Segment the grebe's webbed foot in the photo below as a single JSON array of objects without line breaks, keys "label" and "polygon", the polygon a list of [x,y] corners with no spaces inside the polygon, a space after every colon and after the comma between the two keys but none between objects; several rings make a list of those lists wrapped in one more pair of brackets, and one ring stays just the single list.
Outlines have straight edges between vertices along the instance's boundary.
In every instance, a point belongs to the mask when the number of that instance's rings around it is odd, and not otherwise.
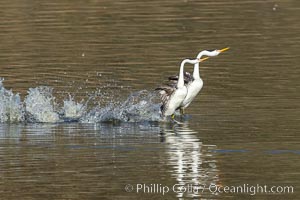
[{"label": "grebe's webbed foot", "polygon": [[171,120],[177,124],[183,124],[175,119],[175,114],[172,114],[171,116]]}]

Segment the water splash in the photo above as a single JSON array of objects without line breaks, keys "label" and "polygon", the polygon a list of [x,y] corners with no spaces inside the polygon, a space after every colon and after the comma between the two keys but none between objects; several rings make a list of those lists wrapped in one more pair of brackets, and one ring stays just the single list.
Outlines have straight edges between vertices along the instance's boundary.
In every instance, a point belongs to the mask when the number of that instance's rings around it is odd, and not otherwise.
[{"label": "water splash", "polygon": [[90,101],[94,100],[93,95],[86,101],[76,102],[70,94],[63,102],[63,105],[59,105],[53,95],[53,90],[51,87],[41,86],[34,88],[30,88],[27,93],[28,93],[23,102],[21,100],[19,94],[15,94],[10,90],[5,89],[3,86],[3,79],[0,79],[0,122],[33,122],[46,123],[69,122],[95,123],[102,122],[134,122],[157,121],[161,121],[160,110],[160,103],[159,98],[156,93],[145,90],[132,93],[124,101],[118,100],[111,101],[107,105],[101,106],[100,102],[95,106],[89,109],[87,105]]},{"label": "water splash", "polygon": [[4,79],[0,78],[0,122],[19,122],[24,120],[24,108],[22,103],[21,102],[19,94],[12,94],[14,93],[10,90],[8,90],[3,87],[3,83]]},{"label": "water splash", "polygon": [[55,101],[55,97],[53,97],[52,92],[53,89],[49,87],[45,86],[40,86],[36,88],[30,88],[24,102],[25,102],[26,117],[27,121],[32,122],[57,122],[60,120],[58,112],[55,109],[56,102]]},{"label": "water splash", "polygon": [[75,101],[71,95],[69,95],[69,99],[63,101],[64,104],[62,109],[61,114],[62,115],[64,116],[64,121],[68,121],[66,120],[73,121],[77,121],[83,116],[86,114],[87,106],[87,102],[85,103],[84,104],[82,100],[80,103],[76,102]]},{"label": "water splash", "polygon": [[142,121],[159,121],[160,119],[160,106],[161,106],[158,102],[158,97],[153,93],[146,90],[143,90],[130,94],[126,101],[121,106],[120,110],[122,110],[125,117],[126,117],[127,121],[133,122]]},{"label": "water splash", "polygon": [[97,107],[93,109],[83,118],[82,117],[82,122],[108,122],[112,121],[112,122],[116,121],[125,122],[132,122],[155,121],[160,121],[161,119],[159,111],[161,105],[157,101],[157,96],[153,93],[146,90],[142,90],[137,92],[131,93],[125,101],[121,102],[112,102],[103,108]]}]

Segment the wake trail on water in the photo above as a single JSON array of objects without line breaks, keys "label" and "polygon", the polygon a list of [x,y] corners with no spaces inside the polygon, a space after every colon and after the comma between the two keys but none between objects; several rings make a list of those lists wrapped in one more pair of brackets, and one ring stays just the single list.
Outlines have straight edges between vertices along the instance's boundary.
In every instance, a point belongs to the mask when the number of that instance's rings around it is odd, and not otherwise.
[{"label": "wake trail on water", "polygon": [[147,90],[143,90],[132,93],[123,101],[114,100],[103,106],[98,105],[90,107],[88,103],[94,99],[93,95],[87,100],[78,102],[70,95],[63,100],[63,103],[59,104],[53,94],[53,88],[46,86],[39,86],[35,88],[29,88],[23,102],[18,93],[14,94],[11,90],[7,90],[3,85],[4,78],[0,78],[0,122],[6,122],[15,123],[19,122],[38,123],[36,122],[45,123],[72,122],[90,123],[107,122],[133,122],[156,121],[162,121],[160,110],[161,103],[160,102],[157,93]]}]

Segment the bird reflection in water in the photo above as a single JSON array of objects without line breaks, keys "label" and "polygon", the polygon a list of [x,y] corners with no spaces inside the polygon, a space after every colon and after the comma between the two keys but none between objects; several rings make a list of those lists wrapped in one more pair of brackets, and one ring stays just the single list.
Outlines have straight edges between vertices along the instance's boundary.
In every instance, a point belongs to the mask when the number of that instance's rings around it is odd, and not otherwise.
[{"label": "bird reflection in water", "polygon": [[176,187],[182,187],[177,189],[176,188],[177,197],[197,197],[207,195],[212,195],[208,188],[211,185],[219,185],[219,171],[217,167],[214,150],[216,149],[216,145],[207,145],[203,144],[197,136],[197,132],[194,131],[189,128],[187,122],[182,124],[178,124],[171,126],[165,125],[162,130],[162,136],[167,147],[168,161],[168,165],[172,166],[171,174],[176,180]]}]

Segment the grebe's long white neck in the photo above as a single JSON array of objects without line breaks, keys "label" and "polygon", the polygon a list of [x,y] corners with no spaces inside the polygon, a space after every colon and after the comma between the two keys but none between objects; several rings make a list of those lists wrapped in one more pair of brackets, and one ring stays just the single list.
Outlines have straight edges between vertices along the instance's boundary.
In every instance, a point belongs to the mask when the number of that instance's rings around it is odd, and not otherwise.
[{"label": "grebe's long white neck", "polygon": [[[216,50],[212,51],[203,50],[205,51],[201,51],[197,56],[197,59],[201,59],[202,56],[207,56],[212,57],[210,56],[215,56],[219,55],[220,51]],[[195,79],[200,79],[199,63],[198,61],[197,64],[196,62],[194,66],[193,77]]]},{"label": "grebe's long white neck", "polygon": [[181,64],[180,68],[178,81],[177,86],[177,88],[181,88],[184,87],[184,65],[187,63],[194,64],[195,66],[195,64],[200,62],[200,59],[196,59],[192,60],[190,59],[186,59],[182,61]]}]

